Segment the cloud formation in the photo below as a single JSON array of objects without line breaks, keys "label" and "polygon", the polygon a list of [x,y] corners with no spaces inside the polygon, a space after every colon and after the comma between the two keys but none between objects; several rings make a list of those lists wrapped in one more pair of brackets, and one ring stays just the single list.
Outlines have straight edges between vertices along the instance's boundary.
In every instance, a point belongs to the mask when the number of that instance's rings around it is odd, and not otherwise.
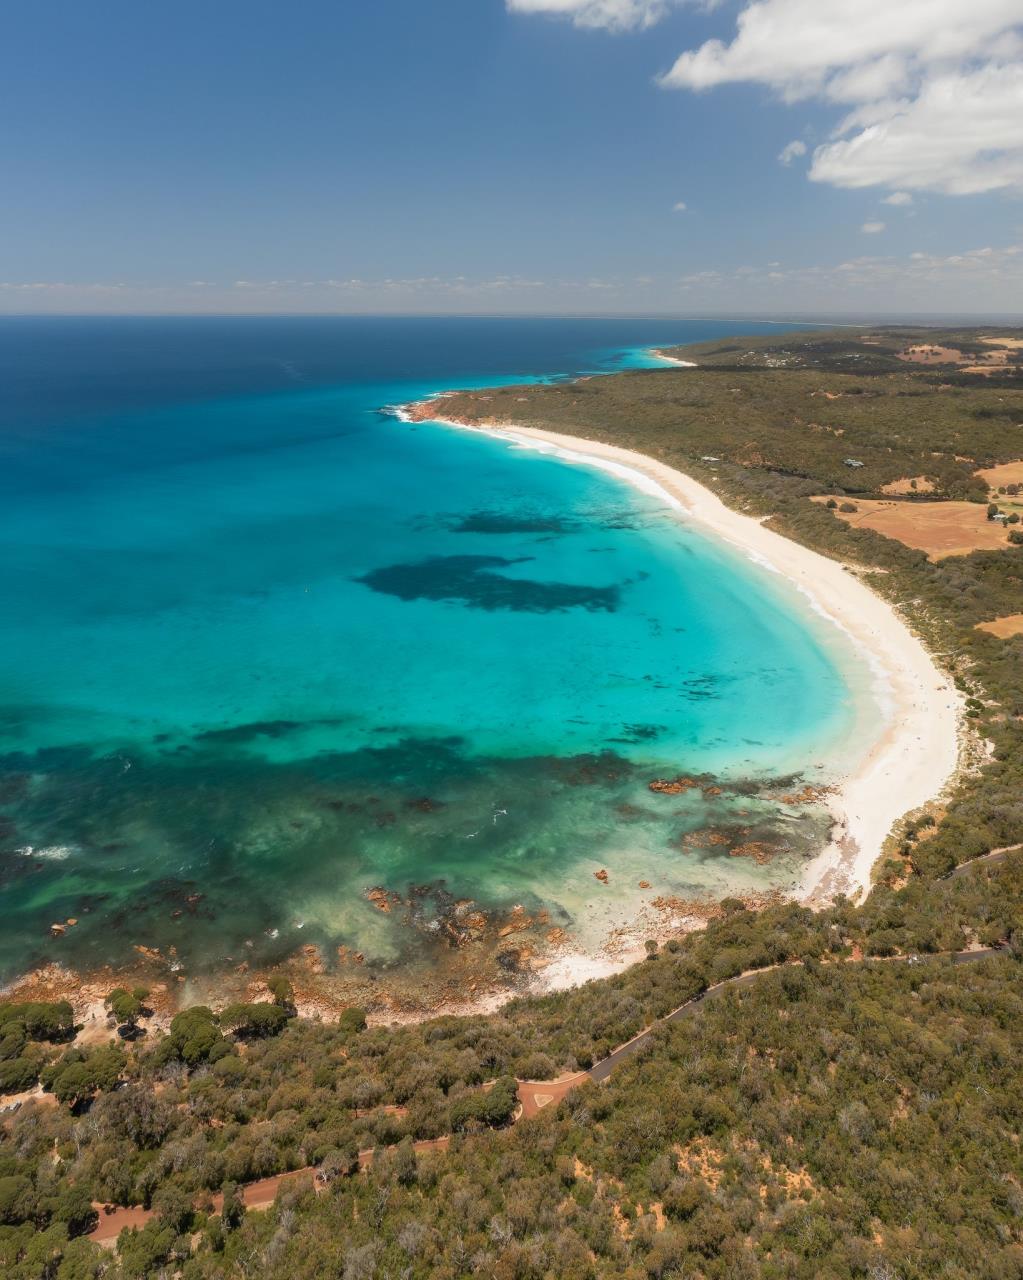
[{"label": "cloud formation", "polygon": [[688,207],[685,201],[679,200],[673,206],[673,212],[683,212],[687,211]]},{"label": "cloud formation", "polygon": [[788,143],[778,155],[778,159],[784,166],[789,166],[795,158],[804,156],[807,152],[807,146],[803,141],[796,139]]},{"label": "cloud formation", "polygon": [[761,83],[791,102],[816,98],[848,108],[829,141],[815,149],[809,176],[814,180],[852,189],[877,185],[962,195],[1023,186],[1023,9],[1017,0],[862,0],[753,0],[739,13],[735,38],[728,44],[715,38],[681,55],[660,82],[666,87],[700,91],[731,83]]},{"label": "cloud formation", "polygon": [[883,221],[875,220],[862,223],[861,232],[868,234],[877,234],[885,230],[885,224]]},{"label": "cloud formation", "polygon": [[[731,43],[715,38],[681,54],[659,82],[665,87],[701,92],[732,83],[762,84],[790,103],[815,99],[846,109],[830,139],[815,149],[808,175],[812,180],[846,188],[887,186],[905,193],[928,190],[960,196],[1023,186],[1023,0],[847,0],[744,0]],[[716,8],[716,0],[505,0],[510,12],[566,18],[578,26],[619,31],[650,27],[682,4]],[[778,156],[783,165],[808,152],[805,143],[790,142]]]},{"label": "cloud formation", "polygon": [[537,14],[570,19],[576,26],[617,31],[648,27],[663,19],[673,0],[506,0],[509,12],[525,14]]}]

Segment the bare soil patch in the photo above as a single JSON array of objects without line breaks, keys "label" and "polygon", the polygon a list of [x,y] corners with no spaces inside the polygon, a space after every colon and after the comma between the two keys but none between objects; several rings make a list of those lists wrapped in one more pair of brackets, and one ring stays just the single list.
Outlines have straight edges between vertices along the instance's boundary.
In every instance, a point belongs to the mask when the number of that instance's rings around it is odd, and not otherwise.
[{"label": "bare soil patch", "polygon": [[929,365],[950,364],[961,364],[964,360],[963,352],[958,349],[928,344],[922,344],[909,347],[897,354],[897,358],[909,363]]},{"label": "bare soil patch", "polygon": [[929,493],[934,491],[935,485],[925,476],[921,475],[914,477],[904,477],[881,486],[881,492],[890,495],[905,495],[915,493]]},{"label": "bare soil patch", "polygon": [[1016,635],[1023,634],[1023,612],[1011,615],[1007,615],[977,624],[976,629],[984,631],[1000,638],[1010,638]]},{"label": "bare soil patch", "polygon": [[[985,505],[968,502],[929,502],[923,503],[856,499],[856,512],[835,511],[835,515],[850,525],[866,527],[926,553],[929,559],[937,560],[950,556],[967,554],[976,550],[1011,550],[1003,523],[988,520]],[[817,502],[826,502],[829,498],[822,496],[811,499]]]},{"label": "bare soil patch", "polygon": [[984,343],[1014,350],[1023,350],[1023,339],[1006,337],[993,337],[989,336],[979,339]]},{"label": "bare soil patch", "polygon": [[1023,484],[1023,460],[1016,460],[993,467],[978,470],[976,474],[985,481],[992,490],[1012,484]]},{"label": "bare soil patch", "polygon": [[957,365],[961,372],[985,375],[1014,363],[1023,344],[1023,340],[1005,337],[988,336],[979,340],[991,347],[991,351],[980,353],[965,353],[959,349],[931,344],[919,344],[908,347],[897,354],[897,358],[905,362],[920,365]]}]

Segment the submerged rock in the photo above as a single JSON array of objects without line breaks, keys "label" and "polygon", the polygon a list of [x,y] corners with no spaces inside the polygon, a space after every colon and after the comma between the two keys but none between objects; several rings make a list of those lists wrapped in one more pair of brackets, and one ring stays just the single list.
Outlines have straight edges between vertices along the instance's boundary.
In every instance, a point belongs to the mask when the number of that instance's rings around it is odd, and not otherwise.
[{"label": "submerged rock", "polygon": [[673,780],[659,779],[650,782],[647,787],[652,793],[674,795],[683,794],[699,785],[695,779],[687,776],[680,776]]},{"label": "submerged rock", "polygon": [[371,888],[366,891],[366,897],[375,908],[385,914],[390,913],[393,905],[400,904],[402,900],[401,895],[380,886]]},{"label": "submerged rock", "polygon": [[427,797],[422,797],[407,802],[407,808],[422,813],[433,813],[444,807],[444,803]]},{"label": "submerged rock", "polygon": [[731,848],[728,853],[732,857],[749,857],[758,865],[765,865],[771,862],[776,855],[782,851],[779,846],[772,845],[762,841],[751,841]]},{"label": "submerged rock", "polygon": [[690,848],[701,849],[716,846],[725,846],[730,844],[732,838],[723,832],[710,829],[702,829],[687,833],[682,838],[681,843],[684,848]]}]

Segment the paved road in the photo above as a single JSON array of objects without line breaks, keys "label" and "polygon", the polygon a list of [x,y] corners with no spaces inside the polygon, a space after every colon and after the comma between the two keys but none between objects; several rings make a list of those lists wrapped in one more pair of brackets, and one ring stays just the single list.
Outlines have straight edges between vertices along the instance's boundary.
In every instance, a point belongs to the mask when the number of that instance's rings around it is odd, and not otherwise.
[{"label": "paved road", "polygon": [[981,865],[994,865],[1002,862],[1010,854],[1023,849],[1023,844],[1016,844],[1011,846],[1002,847],[958,865],[950,872],[939,878],[943,880],[957,878]]}]

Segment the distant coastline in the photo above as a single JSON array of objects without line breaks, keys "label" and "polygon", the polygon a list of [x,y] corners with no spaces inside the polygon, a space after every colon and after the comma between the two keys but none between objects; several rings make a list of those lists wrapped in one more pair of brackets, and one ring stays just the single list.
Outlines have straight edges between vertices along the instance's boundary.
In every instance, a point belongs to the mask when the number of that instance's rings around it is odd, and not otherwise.
[{"label": "distant coastline", "polygon": [[434,421],[458,429],[479,431],[520,447],[548,453],[578,464],[598,466],[647,493],[655,493],[680,513],[790,581],[830,623],[841,629],[867,658],[885,692],[882,727],[875,740],[838,782],[828,800],[834,823],[830,842],[805,870],[797,897],[807,905],[823,905],[839,894],[855,897],[869,893],[872,871],[896,822],[935,799],[953,778],[959,766],[963,703],[950,678],[936,666],[929,652],[885,600],[868,588],[850,568],[767,528],[760,521],[730,508],[711,490],[684,473],[633,450],[532,427],[477,424],[430,414],[443,396],[403,409],[404,418]]}]

